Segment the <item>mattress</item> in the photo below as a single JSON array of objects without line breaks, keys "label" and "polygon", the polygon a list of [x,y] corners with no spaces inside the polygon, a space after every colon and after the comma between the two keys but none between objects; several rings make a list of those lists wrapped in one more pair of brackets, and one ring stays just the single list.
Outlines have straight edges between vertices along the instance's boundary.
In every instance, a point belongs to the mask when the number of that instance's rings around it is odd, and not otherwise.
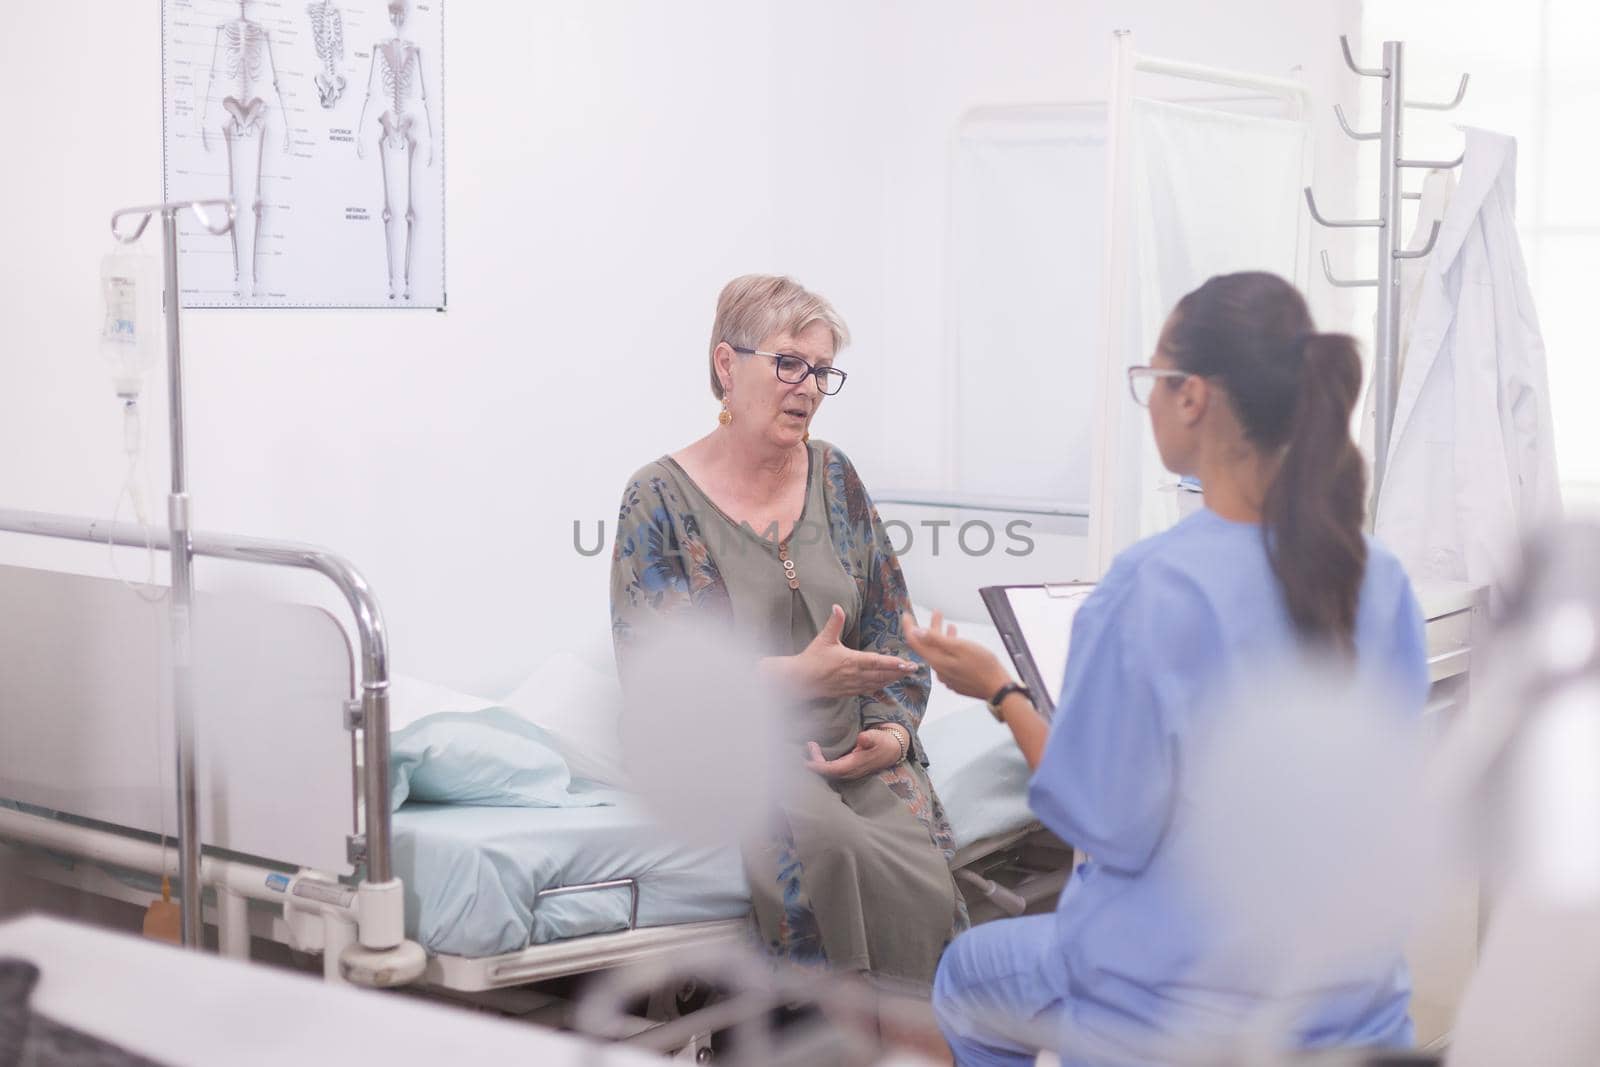
[{"label": "mattress", "polygon": [[[433,954],[479,957],[503,954],[562,939],[627,929],[631,900],[627,887],[537,898],[540,890],[634,877],[638,882],[640,927],[737,918],[748,912],[748,893],[739,853],[735,848],[690,845],[667,837],[638,800],[624,796],[615,806],[552,808],[468,806],[406,803],[393,816],[394,873],[405,882],[407,933]],[[1025,826],[1032,820],[1025,803],[1026,766],[1006,729],[993,721],[981,703],[963,702],[924,724],[921,735],[929,754],[934,782],[951,820],[959,847]]]},{"label": "mattress", "polygon": [[736,918],[748,912],[749,899],[739,854],[734,848],[695,846],[669,840],[637,801],[627,798],[616,806],[579,808],[485,807],[406,803],[393,815],[392,836],[395,873],[405,882],[407,932],[431,953],[478,957],[517,951],[527,946],[587,934],[627,929],[632,896],[626,887],[536,899],[543,889],[629,878],[639,882],[639,925],[657,925]]}]

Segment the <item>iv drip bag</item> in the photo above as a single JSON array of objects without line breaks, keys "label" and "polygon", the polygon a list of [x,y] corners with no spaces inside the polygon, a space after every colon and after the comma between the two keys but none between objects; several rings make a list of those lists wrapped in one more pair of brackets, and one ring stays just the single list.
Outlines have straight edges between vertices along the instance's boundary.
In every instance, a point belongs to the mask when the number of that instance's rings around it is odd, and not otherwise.
[{"label": "iv drip bag", "polygon": [[101,354],[107,360],[117,395],[127,402],[136,400],[141,390],[142,380],[160,353],[161,308],[160,303],[160,277],[153,257],[127,251],[115,251],[103,257],[101,265],[101,286],[104,314],[99,343]]}]

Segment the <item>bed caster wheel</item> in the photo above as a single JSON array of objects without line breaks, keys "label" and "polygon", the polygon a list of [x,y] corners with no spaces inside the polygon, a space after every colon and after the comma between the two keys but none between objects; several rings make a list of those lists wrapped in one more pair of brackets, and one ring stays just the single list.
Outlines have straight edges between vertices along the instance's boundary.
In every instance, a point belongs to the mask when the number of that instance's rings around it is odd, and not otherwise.
[{"label": "bed caster wheel", "polygon": [[395,947],[381,950],[367,949],[356,943],[345,949],[340,958],[341,971],[344,977],[353,984],[375,988],[385,988],[407,985],[421,977],[426,967],[426,953],[416,942],[404,941]]},{"label": "bed caster wheel", "polygon": [[706,1064],[712,1062],[714,1058],[714,1053],[712,1049],[708,1047],[699,1049],[694,1057],[697,1064]]}]

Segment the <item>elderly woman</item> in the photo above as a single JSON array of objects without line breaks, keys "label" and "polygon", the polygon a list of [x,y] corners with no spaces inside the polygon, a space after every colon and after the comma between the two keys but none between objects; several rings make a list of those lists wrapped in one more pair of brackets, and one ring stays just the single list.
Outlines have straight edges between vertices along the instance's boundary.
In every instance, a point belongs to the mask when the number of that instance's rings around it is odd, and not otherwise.
[{"label": "elderly woman", "polygon": [[797,708],[794,760],[807,769],[773,815],[769,837],[744,847],[754,912],[763,940],[775,954],[922,985],[930,983],[942,951],[966,917],[950,868],[952,831],[928,779],[917,731],[929,691],[929,675],[901,638],[901,616],[910,605],[901,572],[861,480],[844,453],[807,433],[824,397],[837,394],[847,378],[834,359],[848,340],[847,328],[828,302],[785,277],[750,275],[730,281],[719,298],[709,352],[710,386],[722,408],[712,433],[634,473],[625,489],[614,550],[611,595],[615,649],[623,671],[642,630],[660,614],[696,613],[731,624],[755,639],[764,656],[759,666]]}]

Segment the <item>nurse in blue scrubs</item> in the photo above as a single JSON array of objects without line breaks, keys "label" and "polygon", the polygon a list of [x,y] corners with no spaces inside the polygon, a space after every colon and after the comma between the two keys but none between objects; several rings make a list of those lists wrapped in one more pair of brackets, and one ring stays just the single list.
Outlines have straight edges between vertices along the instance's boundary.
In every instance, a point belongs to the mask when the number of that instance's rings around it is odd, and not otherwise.
[{"label": "nurse in blue scrubs", "polygon": [[1260,272],[1214,277],[1182,300],[1167,321],[1151,363],[1128,372],[1135,401],[1148,407],[1163,465],[1204,485],[1204,506],[1174,527],[1124,551],[1077,615],[1059,705],[1048,722],[994,655],[933,620],[926,629],[907,621],[908,640],[952,690],[984,700],[1012,732],[1032,768],[1030,806],[1046,826],[1091,857],[1072,878],[1055,914],[997,921],[971,929],[948,948],[937,972],[933,1007],[960,1065],[1028,1065],[1053,1034],[1065,1064],[1173,1063],[1226,1042],[1265,1017],[1293,1019],[1286,1040],[1299,1047],[1409,1045],[1409,981],[1399,942],[1342,964],[1333,980],[1296,991],[1288,1008],[1273,964],[1223,936],[1206,918],[1189,870],[1176,856],[1195,802],[1185,773],[1226,698],[1307,657],[1334,664],[1350,681],[1387,691],[1410,722],[1421,714],[1428,684],[1421,614],[1397,559],[1362,535],[1366,470],[1348,429],[1362,374],[1353,339],[1315,331],[1304,298],[1284,279]]}]

